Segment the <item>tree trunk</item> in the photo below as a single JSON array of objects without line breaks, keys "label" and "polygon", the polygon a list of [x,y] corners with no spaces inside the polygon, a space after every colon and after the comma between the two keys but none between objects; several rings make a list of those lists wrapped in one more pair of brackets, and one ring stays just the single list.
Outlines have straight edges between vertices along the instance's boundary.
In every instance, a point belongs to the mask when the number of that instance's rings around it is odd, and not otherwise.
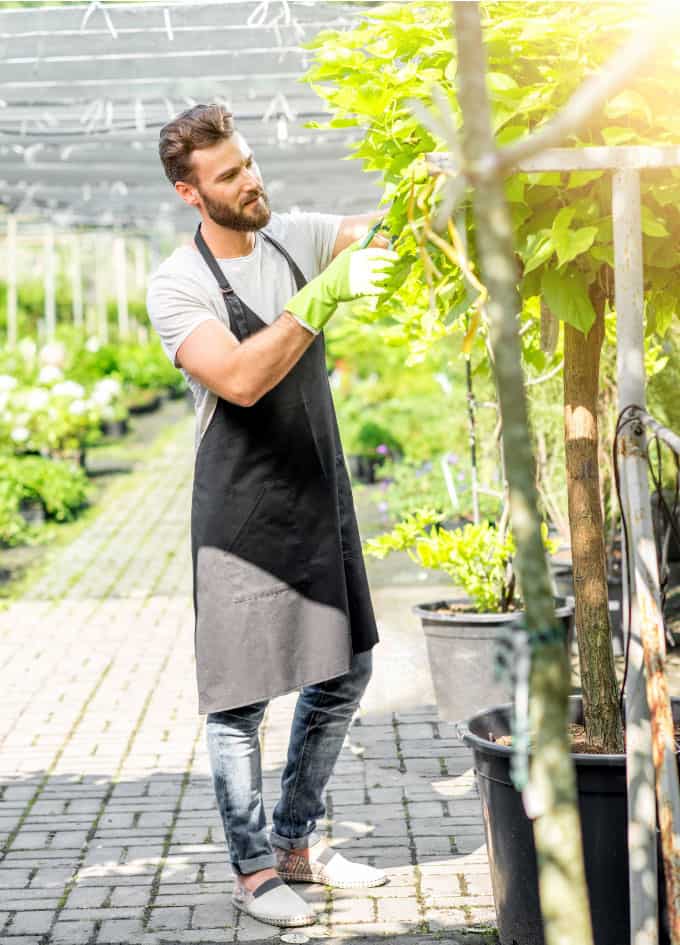
[{"label": "tree trunk", "polygon": [[587,741],[612,753],[622,752],[624,747],[609,619],[607,574],[599,474],[597,409],[600,355],[604,334],[604,298],[597,288],[591,294],[597,318],[588,335],[565,323],[564,362],[565,445],[568,499],[575,600],[575,617],[579,650],[586,734]]},{"label": "tree trunk", "polygon": [[[539,873],[539,887],[546,945],[593,945],[574,774],[567,735],[568,699],[571,679],[564,642],[538,645],[540,631],[557,626],[548,570],[542,539],[535,481],[535,466],[529,433],[527,406],[521,362],[517,317],[521,304],[517,288],[518,277],[513,251],[511,223],[500,174],[475,187],[473,193],[478,250],[483,278],[489,292],[488,319],[503,429],[503,445],[509,489],[512,527],[517,549],[517,567],[526,613],[526,625],[533,641],[530,714],[532,750],[530,782],[523,795],[533,821]],[[476,1],[452,3],[458,52],[458,96],[463,117],[462,148],[465,166],[469,171],[488,162],[494,153],[479,5]]]}]

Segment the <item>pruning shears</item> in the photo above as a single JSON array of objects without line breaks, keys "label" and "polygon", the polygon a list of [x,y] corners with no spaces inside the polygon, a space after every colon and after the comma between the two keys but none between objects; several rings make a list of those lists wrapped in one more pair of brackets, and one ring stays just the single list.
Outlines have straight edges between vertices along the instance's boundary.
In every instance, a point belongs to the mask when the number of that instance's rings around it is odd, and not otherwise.
[{"label": "pruning shears", "polygon": [[[359,248],[363,249],[368,247],[377,233],[382,228],[385,217],[381,217],[368,232],[360,244]],[[392,240],[390,237],[390,247]]]}]

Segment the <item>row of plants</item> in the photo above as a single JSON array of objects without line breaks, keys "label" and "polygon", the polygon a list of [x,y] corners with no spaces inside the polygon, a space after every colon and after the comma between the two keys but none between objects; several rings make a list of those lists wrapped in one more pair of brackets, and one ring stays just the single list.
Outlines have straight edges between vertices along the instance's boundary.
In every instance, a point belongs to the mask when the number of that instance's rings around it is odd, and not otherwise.
[{"label": "row of plants", "polygon": [[156,337],[149,341],[103,344],[95,337],[62,326],[55,341],[40,347],[30,338],[25,338],[16,347],[0,349],[0,469],[3,477],[0,492],[0,546],[14,545],[37,538],[44,520],[67,521],[86,504],[90,494],[85,464],[87,450],[104,442],[105,438],[125,433],[129,414],[158,406],[161,397],[183,395],[185,388],[183,376],[171,366]]}]

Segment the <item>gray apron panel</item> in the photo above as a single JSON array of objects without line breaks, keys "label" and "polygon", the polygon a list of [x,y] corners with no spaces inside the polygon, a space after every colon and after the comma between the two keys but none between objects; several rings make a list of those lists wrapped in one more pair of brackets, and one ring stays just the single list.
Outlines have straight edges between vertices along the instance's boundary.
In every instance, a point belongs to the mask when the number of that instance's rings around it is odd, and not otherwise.
[{"label": "gray apron panel", "polygon": [[203,546],[198,553],[197,583],[198,615],[196,638],[197,671],[201,684],[199,691],[199,713],[207,713],[234,708],[270,698],[345,673],[349,670],[352,653],[347,617],[342,611],[309,599],[268,572],[237,556],[219,549]]}]

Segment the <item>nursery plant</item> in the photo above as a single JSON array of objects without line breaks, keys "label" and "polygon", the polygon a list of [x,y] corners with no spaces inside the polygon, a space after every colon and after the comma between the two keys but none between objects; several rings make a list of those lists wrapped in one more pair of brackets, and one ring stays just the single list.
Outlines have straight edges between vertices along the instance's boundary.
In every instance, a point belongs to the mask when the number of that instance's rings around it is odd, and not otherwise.
[{"label": "nursery plant", "polygon": [[[504,526],[505,517],[501,516],[500,526],[485,521],[478,524],[469,523],[459,528],[449,529],[440,526],[442,516],[435,511],[423,509],[407,516],[388,533],[367,541],[364,548],[367,554],[381,558],[394,551],[406,551],[414,562],[427,569],[441,571],[454,585],[463,589],[470,600],[472,609],[479,613],[503,613],[521,608],[521,600],[513,566],[513,558],[516,550],[512,534]],[[545,526],[542,533],[546,552],[555,551],[555,543],[549,540]]]}]

